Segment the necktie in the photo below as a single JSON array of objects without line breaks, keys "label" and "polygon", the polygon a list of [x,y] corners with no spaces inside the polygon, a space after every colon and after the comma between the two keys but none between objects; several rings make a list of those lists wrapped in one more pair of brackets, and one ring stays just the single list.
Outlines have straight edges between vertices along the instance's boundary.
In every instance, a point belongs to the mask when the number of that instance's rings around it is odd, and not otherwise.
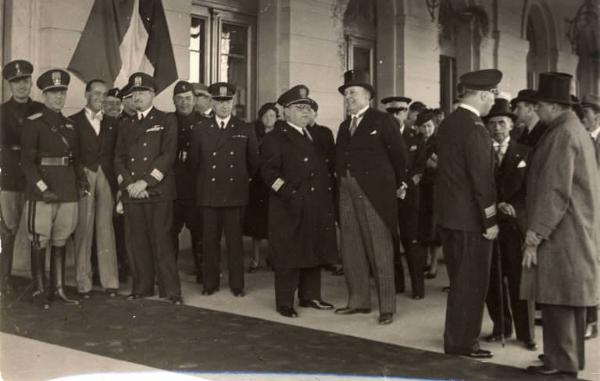
[{"label": "necktie", "polygon": [[303,135],[309,140],[312,142],[313,141],[312,137],[306,128],[303,128],[302,131],[303,131]]},{"label": "necktie", "polygon": [[144,119],[144,115],[140,113],[139,115],[138,113],[138,120],[141,121]]},{"label": "necktie", "polygon": [[505,150],[507,146],[508,145],[504,144],[494,143],[494,147],[496,155],[497,161],[497,165],[500,166],[502,162],[504,154],[505,154]]},{"label": "necktie", "polygon": [[225,124],[224,121],[221,121],[220,124],[220,129],[224,129],[225,128]]},{"label": "necktie", "polygon": [[350,130],[350,135],[353,136],[358,126],[358,121],[359,117],[357,116],[353,116],[352,119],[349,130]]}]

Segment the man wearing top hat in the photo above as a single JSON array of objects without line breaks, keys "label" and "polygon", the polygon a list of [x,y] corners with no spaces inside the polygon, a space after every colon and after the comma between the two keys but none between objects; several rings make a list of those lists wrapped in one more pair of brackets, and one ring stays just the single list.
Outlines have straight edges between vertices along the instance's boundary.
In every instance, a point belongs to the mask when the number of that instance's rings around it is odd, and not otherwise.
[{"label": "man wearing top hat", "polygon": [[312,100],[308,98],[309,90],[305,85],[297,85],[283,93],[277,101],[284,109],[285,122],[279,122],[276,128],[263,139],[261,157],[262,161],[261,174],[264,181],[271,190],[269,201],[269,243],[273,253],[271,261],[275,272],[275,289],[276,309],[282,315],[288,317],[297,317],[294,307],[294,293],[298,290],[299,306],[317,309],[333,309],[333,305],[322,300],[321,295],[321,267],[335,262],[337,255],[334,208],[333,203],[333,181],[327,152],[333,140],[331,135],[313,128],[311,133],[307,128],[310,117]]},{"label": "man wearing top hat", "polygon": [[516,117],[515,123],[521,126],[522,130],[518,136],[510,135],[520,143],[530,147],[534,147],[546,129],[546,125],[540,120],[535,110],[535,100],[532,98],[536,91],[531,89],[524,89],[518,92],[518,96],[510,101],[513,113]]},{"label": "man wearing top hat", "polygon": [[155,108],[153,104],[155,93],[155,81],[150,75],[143,73],[134,73],[128,79],[137,113],[135,117],[125,118],[121,120],[115,153],[115,167],[117,174],[117,180],[122,193],[130,262],[133,279],[132,290],[129,299],[135,299],[154,295],[155,273],[158,275],[159,295],[166,298],[174,304],[182,304],[180,285],[171,231],[173,220],[173,201],[175,197],[175,183],[173,167],[177,152],[177,128],[175,118]]},{"label": "man wearing top hat", "polygon": [[398,200],[399,237],[394,233],[394,257],[395,263],[394,270],[396,293],[403,293],[405,288],[404,273],[400,250],[401,241],[405,253],[411,280],[412,295],[414,299],[420,299],[424,297],[424,271],[425,253],[418,241],[419,190],[418,186],[425,169],[426,153],[421,135],[413,128],[414,120],[410,127],[406,123],[410,98],[399,96],[392,96],[380,100],[385,106],[387,112],[394,116],[398,123],[399,129],[408,149],[407,171],[402,181],[402,192]]},{"label": "man wearing top hat", "polygon": [[9,281],[12,267],[15,239],[24,204],[25,177],[21,165],[21,137],[25,120],[29,116],[39,112],[44,108],[43,104],[33,101],[30,97],[33,67],[27,60],[15,60],[6,64],[2,71],[3,78],[8,82],[11,95],[9,100],[0,105],[0,239],[2,247],[0,254],[0,295],[4,298],[11,290]]},{"label": "man wearing top hat", "polygon": [[379,324],[391,324],[396,308],[395,302],[393,236],[398,228],[397,195],[406,172],[407,152],[403,139],[392,116],[369,106],[375,92],[370,82],[368,73],[360,70],[349,70],[344,75],[344,84],[337,89],[344,97],[348,118],[340,124],[336,145],[336,175],[338,183],[342,254],[343,263],[349,294],[347,306],[336,310],[337,314],[345,315],[371,312],[369,268],[376,281],[380,313]]},{"label": "man wearing top hat", "polygon": [[80,145],[74,122],[62,115],[61,111],[64,106],[70,77],[66,70],[54,69],[46,72],[37,79],[37,86],[42,92],[45,106],[41,112],[32,115],[27,118],[22,135],[22,164],[26,179],[26,206],[27,226],[31,243],[31,266],[34,283],[33,300],[48,306],[43,297],[45,290],[45,255],[47,246],[51,246],[50,282],[49,301],[57,297],[67,304],[78,304],[77,300],[68,298],[64,291],[65,249],[66,241],[75,230],[77,223],[79,199],[89,194],[89,186],[81,164]]},{"label": "man wearing top hat", "polygon": [[551,72],[540,74],[538,91],[534,96],[537,112],[541,121],[547,124],[547,129],[531,152],[527,181],[527,223],[523,259],[522,296],[541,305],[543,324],[543,336],[544,348],[543,365],[529,367],[528,371],[549,376],[564,374],[575,377],[578,371],[584,368],[585,359],[584,340],[586,307],[596,306],[598,299],[598,234],[600,227],[599,173],[592,139],[573,111],[570,91],[572,76],[568,74]]},{"label": "man wearing top hat", "polygon": [[492,252],[492,243],[498,233],[496,218],[496,191],[494,179],[495,166],[491,138],[480,117],[487,115],[494,103],[496,88],[503,74],[495,68],[466,73],[459,78],[463,90],[459,107],[442,122],[437,135],[438,161],[437,175],[435,183],[436,217],[441,230],[442,242],[450,283],[447,305],[444,338],[444,349],[446,353],[464,355],[477,358],[492,358],[492,353],[479,347],[478,337],[480,333],[489,278]]},{"label": "man wearing top hat", "polygon": [[521,249],[523,242],[525,223],[525,180],[527,168],[526,164],[529,147],[519,143],[510,136],[516,117],[511,111],[508,99],[497,97],[494,105],[484,120],[492,138],[495,155],[495,178],[497,191],[499,235],[498,244],[493,247],[489,286],[486,302],[489,314],[494,324],[492,334],[485,339],[490,342],[502,341],[503,337],[511,337],[513,329],[513,320],[517,338],[528,350],[536,350],[533,320],[534,316],[533,303],[520,299],[519,295],[522,264],[522,254]]},{"label": "man wearing top hat", "polygon": [[173,234],[176,256],[178,256],[179,246],[179,234],[185,225],[190,232],[192,252],[195,267],[196,283],[202,284],[202,223],[199,209],[196,205],[195,179],[190,157],[193,130],[195,126],[202,118],[201,114],[194,111],[195,100],[192,84],[186,81],[178,81],[174,87],[173,100],[175,107],[175,117],[177,121],[178,136],[177,143],[177,155],[174,168],[177,196],[173,207],[174,213]]},{"label": "man wearing top hat", "polygon": [[248,201],[249,182],[258,167],[258,144],[253,127],[232,115],[233,99],[236,89],[232,83],[216,82],[207,89],[212,97],[212,108],[215,114],[213,118],[205,118],[195,125],[192,132],[191,157],[191,164],[196,177],[196,202],[201,208],[203,232],[203,294],[210,295],[217,291],[220,286],[220,239],[223,231],[225,235],[230,289],[235,297],[245,297],[244,278],[242,232],[243,210]]}]

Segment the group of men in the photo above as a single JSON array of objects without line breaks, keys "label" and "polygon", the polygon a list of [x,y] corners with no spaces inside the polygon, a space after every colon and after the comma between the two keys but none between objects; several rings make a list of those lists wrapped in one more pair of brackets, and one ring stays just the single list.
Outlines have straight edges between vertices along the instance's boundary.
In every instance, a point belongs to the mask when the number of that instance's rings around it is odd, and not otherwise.
[{"label": "group of men", "polygon": [[[424,163],[412,125],[425,106],[402,96],[383,99],[387,113],[371,107],[375,91],[366,72],[349,70],[340,89],[348,116],[339,126],[337,140],[326,126],[311,125],[315,101],[309,97],[309,88],[299,84],[284,92],[276,102],[283,108],[283,120],[262,140],[260,156],[254,128],[233,114],[235,85],[220,82],[201,88],[180,80],[174,87],[175,114],[167,114],[152,106],[157,87],[151,75],[135,72],[124,89],[109,89],[103,80],[92,80],[85,85],[86,108],[67,119],[62,113],[70,78],[66,70],[54,69],[41,74],[36,83],[42,94],[43,104],[30,99],[33,66],[22,59],[7,64],[2,71],[13,95],[2,107],[2,165],[0,198],[2,237],[1,284],[3,294],[10,290],[9,277],[15,236],[21,216],[25,218],[31,245],[33,300],[47,308],[51,299],[78,304],[64,292],[65,244],[74,235],[78,292],[85,299],[92,288],[91,245],[95,242],[101,286],[113,297],[119,287],[118,251],[126,251],[132,279],[131,300],[154,295],[156,282],[160,295],[175,304],[182,304],[180,281],[177,269],[178,235],[184,225],[190,229],[198,283],[203,283],[203,294],[210,295],[220,290],[220,238],[225,234],[229,287],[235,298],[245,296],[242,237],[242,222],[250,184],[257,170],[269,190],[269,236],[275,279],[275,307],[282,316],[296,317],[295,293],[300,307],[330,310],[335,307],[321,298],[321,268],[337,261],[336,221],[340,231],[340,252],[348,289],[348,304],[334,311],[341,316],[371,312],[370,277],[374,278],[379,310],[379,324],[391,324],[396,308],[396,291],[404,286],[399,249],[401,241],[409,268],[414,299],[423,298],[423,255],[416,243],[414,202]],[[513,317],[518,339],[533,350],[532,303],[541,304],[544,321],[544,364],[529,370],[547,375],[572,374],[583,368],[583,336],[587,307],[597,306],[598,163],[594,146],[600,127],[600,101],[592,96],[584,100],[586,130],[572,111],[569,74],[542,73],[538,91],[524,90],[511,103],[495,96],[503,73],[493,69],[467,73],[460,78],[461,97],[457,109],[442,122],[436,135],[438,163],[435,184],[435,208],[450,280],[444,340],[444,352],[486,359],[493,354],[478,347],[485,300],[495,325],[490,342],[509,336]],[[50,290],[45,290],[45,248],[51,247]],[[517,141],[512,127],[516,119],[525,126]],[[508,277],[508,293],[504,289],[503,278]]]}]

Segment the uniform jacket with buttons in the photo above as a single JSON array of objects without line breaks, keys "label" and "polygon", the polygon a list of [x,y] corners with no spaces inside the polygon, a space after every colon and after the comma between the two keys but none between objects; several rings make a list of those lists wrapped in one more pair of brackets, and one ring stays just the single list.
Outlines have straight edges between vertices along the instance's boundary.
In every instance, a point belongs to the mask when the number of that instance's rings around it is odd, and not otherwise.
[{"label": "uniform jacket with buttons", "polygon": [[418,188],[418,185],[422,177],[426,167],[426,153],[424,140],[420,134],[415,130],[406,126],[401,134],[407,147],[408,153],[407,170],[405,178],[403,181],[407,184],[409,190]]},{"label": "uniform jacket with buttons", "polygon": [[392,235],[396,233],[398,226],[398,221],[396,191],[405,177],[408,157],[406,145],[399,131],[397,123],[391,115],[369,107],[365,113],[353,136],[350,135],[349,127],[352,119],[347,118],[340,126],[336,143],[336,175],[338,182],[348,172],[355,178],[368,199],[378,214],[389,228]]},{"label": "uniform jacket with buttons", "polygon": [[196,204],[205,207],[224,207],[243,206],[248,203],[249,182],[257,169],[259,164],[258,144],[253,126],[232,116],[223,130],[218,126],[215,118],[204,118],[196,124],[193,130],[191,155],[196,181]]},{"label": "uniform jacket with buttons", "polygon": [[497,199],[498,203],[504,202],[510,204],[515,210],[517,216],[516,220],[512,217],[507,216],[498,211],[498,218],[501,223],[505,222],[510,224],[517,223],[516,225],[524,234],[526,216],[525,207],[525,181],[527,170],[527,156],[530,148],[511,139],[501,162],[496,168],[495,176],[497,188]]},{"label": "uniform jacket with buttons", "polygon": [[[153,107],[143,120],[138,120],[136,116],[123,118],[120,122],[115,153],[115,168],[120,189],[123,191],[122,202],[146,203],[151,202],[160,202],[174,200],[176,196],[175,183],[173,167],[177,152],[177,128],[174,116],[163,112]],[[148,183],[147,191],[150,197],[143,199],[132,199],[126,189],[131,184],[142,179]]]},{"label": "uniform jacket with buttons", "polygon": [[25,176],[22,170],[21,163],[21,137],[25,120],[30,116],[43,110],[44,105],[30,99],[25,103],[19,103],[12,98],[0,106],[0,189],[10,191],[23,192],[25,188]]},{"label": "uniform jacket with buttons", "polygon": [[107,115],[103,115],[100,127],[100,132],[97,136],[93,126],[90,123],[85,113],[85,108],[81,111],[69,117],[74,122],[79,139],[82,165],[90,171],[97,172],[100,167],[107,178],[114,194],[117,190],[117,185],[116,176],[114,170],[114,156],[118,127],[118,120]]},{"label": "uniform jacket with buttons", "polygon": [[465,108],[459,107],[445,119],[440,126],[436,137],[438,154],[438,165],[435,186],[435,209],[437,221],[440,226],[449,229],[473,232],[482,232],[496,224],[496,187],[494,178],[495,162],[491,138],[480,117]]},{"label": "uniform jacket with buttons", "polygon": [[194,204],[196,193],[195,191],[196,183],[191,162],[191,149],[193,129],[198,122],[204,118],[199,112],[194,111],[189,115],[181,115],[174,112],[177,122],[178,135],[177,144],[177,155],[174,166],[177,194],[177,199]]},{"label": "uniform jacket with buttons", "polygon": [[[27,180],[26,195],[27,200],[42,201],[42,191],[46,187],[57,195],[60,202],[73,202],[79,200],[79,190],[88,185],[80,160],[79,142],[75,128],[74,122],[61,114],[44,107],[42,111],[27,118],[25,122],[22,137],[22,166]],[[40,159],[45,158],[53,158],[70,157],[70,164],[66,166],[40,166]]]},{"label": "uniform jacket with buttons", "polygon": [[263,180],[270,190],[269,203],[269,244],[273,251],[272,263],[277,268],[308,268],[336,262],[337,252],[333,198],[333,181],[327,161],[333,146],[333,135],[329,130],[317,129],[310,131],[313,141],[303,135],[293,127],[285,122],[278,122],[274,130],[264,137],[261,149],[261,173]]}]

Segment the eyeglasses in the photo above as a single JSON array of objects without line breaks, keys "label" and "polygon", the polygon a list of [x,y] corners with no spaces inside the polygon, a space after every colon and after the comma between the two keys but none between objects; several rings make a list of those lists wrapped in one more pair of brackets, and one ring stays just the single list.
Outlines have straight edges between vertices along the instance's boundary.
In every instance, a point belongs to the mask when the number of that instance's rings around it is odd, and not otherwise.
[{"label": "eyeglasses", "polygon": [[296,104],[289,106],[292,107],[299,111],[309,111],[311,110],[311,106],[308,104]]}]

